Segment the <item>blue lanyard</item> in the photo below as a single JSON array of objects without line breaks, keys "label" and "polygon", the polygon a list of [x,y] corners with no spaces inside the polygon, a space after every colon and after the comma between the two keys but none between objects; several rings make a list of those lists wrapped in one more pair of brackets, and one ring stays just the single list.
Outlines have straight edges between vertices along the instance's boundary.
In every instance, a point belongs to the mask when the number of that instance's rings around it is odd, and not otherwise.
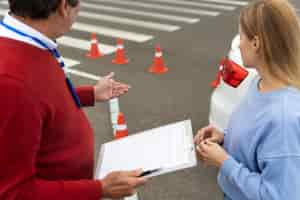
[{"label": "blue lanyard", "polygon": [[[59,63],[61,68],[64,68],[65,65],[62,59],[60,59],[61,57],[59,53],[56,49],[51,49],[41,40],[35,37],[18,30],[13,27],[6,24],[2,21],[0,21],[0,25],[1,25],[10,30],[20,35],[28,38],[32,40],[46,49],[54,56]],[[82,107],[81,106],[80,100],[76,92],[70,79],[66,76],[66,83],[70,91],[75,102],[78,107]]]}]

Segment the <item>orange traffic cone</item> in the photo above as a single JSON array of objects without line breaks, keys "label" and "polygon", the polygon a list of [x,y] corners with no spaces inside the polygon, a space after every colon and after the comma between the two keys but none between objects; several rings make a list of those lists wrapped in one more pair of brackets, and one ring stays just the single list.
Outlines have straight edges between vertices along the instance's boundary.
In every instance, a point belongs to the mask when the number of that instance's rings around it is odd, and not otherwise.
[{"label": "orange traffic cone", "polygon": [[123,113],[119,113],[118,116],[116,131],[115,135],[115,139],[118,139],[128,136],[128,131],[127,126],[125,121],[125,117]]},{"label": "orange traffic cone", "polygon": [[117,64],[126,64],[128,63],[128,59],[126,58],[125,53],[123,42],[123,40],[121,39],[117,39],[117,49],[115,57],[112,61],[112,63]]},{"label": "orange traffic cone", "polygon": [[100,51],[98,47],[98,42],[97,38],[96,33],[92,33],[91,36],[91,45],[90,50],[86,55],[88,58],[95,59],[103,56]]},{"label": "orange traffic cone", "polygon": [[149,68],[149,72],[157,74],[162,74],[167,72],[168,70],[169,69],[165,66],[164,61],[162,57],[162,52],[160,46],[161,45],[157,45],[155,51],[155,55],[152,66]]}]

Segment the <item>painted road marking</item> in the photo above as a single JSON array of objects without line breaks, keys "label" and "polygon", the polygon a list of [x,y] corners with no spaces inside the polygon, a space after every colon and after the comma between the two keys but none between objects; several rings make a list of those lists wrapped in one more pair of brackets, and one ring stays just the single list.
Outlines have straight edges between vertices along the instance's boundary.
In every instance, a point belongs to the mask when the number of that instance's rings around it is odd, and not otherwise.
[{"label": "painted road marking", "polygon": [[[76,38],[66,36],[62,36],[56,41],[60,44],[64,46],[67,46],[83,50],[89,50],[92,42]],[[101,52],[101,53],[105,55],[110,54],[116,51],[116,47],[111,45],[104,44],[99,42],[99,48]]]},{"label": "painted road marking", "polygon": [[107,21],[122,24],[130,25],[140,27],[157,30],[162,31],[172,32],[180,29],[180,27],[178,26],[166,24],[151,22],[150,21],[138,20],[122,17],[118,17],[109,15],[101,14],[97,14],[89,12],[80,11],[79,16],[82,17],[104,21]]},{"label": "painted road marking", "polygon": [[67,68],[73,67],[80,64],[80,62],[79,61],[68,58],[63,57],[63,60]]},{"label": "painted road marking", "polygon": [[212,16],[214,17],[219,15],[220,13],[221,12],[210,11],[198,9],[191,9],[179,7],[171,6],[160,5],[156,4],[144,3],[130,1],[124,0],[92,0],[89,2],[93,1],[100,2],[107,2],[111,4],[124,5],[129,5],[139,7],[148,8],[152,8],[161,10],[165,10],[169,11],[185,13],[190,14],[201,15]]},{"label": "painted road marking", "polygon": [[0,9],[0,15],[2,16],[7,14],[8,10]]},{"label": "painted road marking", "polygon": [[112,12],[128,14],[133,15],[149,17],[157,19],[162,19],[171,21],[182,22],[191,24],[199,22],[201,20],[198,18],[192,18],[175,15],[163,14],[156,12],[138,11],[139,10],[121,8],[119,7],[106,6],[102,5],[98,5],[91,3],[89,3],[81,2],[81,7],[98,10],[102,10]]},{"label": "painted road marking", "polygon": [[174,4],[181,5],[192,6],[196,6],[210,8],[224,10],[231,11],[235,9],[237,7],[225,5],[220,5],[208,3],[194,2],[190,1],[176,0],[148,0],[146,1],[159,2]]},{"label": "painted road marking", "polygon": [[72,29],[75,30],[87,32],[89,33],[94,32],[98,34],[110,37],[121,38],[125,40],[142,43],[152,39],[154,37],[151,35],[149,35],[132,32],[120,30],[118,29],[109,28],[101,26],[98,26],[87,24],[77,22],[73,24]]},{"label": "painted road marking", "polygon": [[99,76],[97,76],[93,74],[85,72],[79,70],[71,69],[67,68],[69,69],[65,70],[69,73],[73,74],[74,75],[75,75],[89,79],[97,81],[101,79],[101,77]]},{"label": "painted road marking", "polygon": [[210,2],[219,3],[228,4],[240,6],[244,6],[248,5],[248,2],[244,1],[227,0],[226,0],[199,0],[201,1]]},{"label": "painted road marking", "polygon": [[65,63],[67,68],[66,67],[66,72],[71,74],[74,75],[89,79],[97,81],[101,79],[101,77],[99,76],[97,76],[93,74],[85,72],[79,70],[71,69],[70,68],[80,64],[80,62],[78,61],[67,58],[63,58],[63,59]]}]

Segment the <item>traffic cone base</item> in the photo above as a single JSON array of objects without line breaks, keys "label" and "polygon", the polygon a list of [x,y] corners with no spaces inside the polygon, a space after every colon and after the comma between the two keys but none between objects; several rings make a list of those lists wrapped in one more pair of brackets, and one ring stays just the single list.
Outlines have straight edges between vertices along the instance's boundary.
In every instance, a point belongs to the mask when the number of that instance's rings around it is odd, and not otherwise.
[{"label": "traffic cone base", "polygon": [[100,54],[101,53],[96,51],[93,53],[88,52],[86,55],[86,57],[93,59],[95,59],[99,58],[103,56],[104,55]]},{"label": "traffic cone base", "polygon": [[128,136],[128,133],[124,132],[119,132],[115,134],[114,138],[117,139],[118,139]]},{"label": "traffic cone base", "polygon": [[158,74],[163,74],[167,72],[168,72],[168,68],[164,66],[157,66],[153,65],[149,68],[149,72],[151,73]]},{"label": "traffic cone base", "polygon": [[129,60],[125,58],[119,59],[120,58],[116,58],[112,60],[113,65],[114,64],[118,64],[123,65],[121,64],[126,64],[130,61]]}]

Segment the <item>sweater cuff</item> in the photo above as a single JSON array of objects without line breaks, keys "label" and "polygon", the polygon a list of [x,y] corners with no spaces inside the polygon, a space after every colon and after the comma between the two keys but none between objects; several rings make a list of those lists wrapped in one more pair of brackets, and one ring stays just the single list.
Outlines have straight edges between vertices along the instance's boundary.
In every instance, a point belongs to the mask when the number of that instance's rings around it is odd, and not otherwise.
[{"label": "sweater cuff", "polygon": [[67,199],[81,199],[96,200],[100,200],[102,197],[102,185],[101,181],[97,180],[80,180],[78,181],[71,181],[73,182],[69,184],[67,183],[64,184],[64,193],[67,194],[72,194],[72,197],[71,197],[67,195],[66,198]]},{"label": "sweater cuff", "polygon": [[229,158],[223,162],[223,164],[220,169],[220,174],[230,180],[231,180],[230,178],[235,170],[236,169],[239,167],[239,163],[230,156],[229,157]]},{"label": "sweater cuff", "polygon": [[94,106],[95,104],[94,87],[92,86],[80,86],[82,87],[77,87],[76,90],[77,94],[80,99],[81,105],[85,107],[90,106]]}]

